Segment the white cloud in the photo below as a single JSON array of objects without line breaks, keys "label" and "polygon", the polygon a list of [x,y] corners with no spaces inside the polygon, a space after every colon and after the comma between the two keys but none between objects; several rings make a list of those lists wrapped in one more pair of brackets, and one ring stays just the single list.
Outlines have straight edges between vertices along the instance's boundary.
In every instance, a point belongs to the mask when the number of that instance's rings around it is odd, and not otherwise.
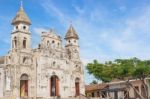
[{"label": "white cloud", "polygon": [[[121,56],[122,54],[122,57],[128,56],[135,57],[133,56],[140,57],[149,57],[150,55],[149,53],[150,49],[149,42],[150,40],[145,40],[148,38],[150,38],[150,27],[149,29],[150,23],[150,18],[149,20],[150,14],[150,7],[146,7],[141,10],[142,11],[137,12],[131,16],[126,19],[125,20],[123,24],[126,25],[123,29],[118,29],[120,33],[121,34],[115,37],[111,37],[107,39],[111,39],[111,41],[110,43],[114,51],[116,51],[116,53],[120,53]],[[147,53],[147,55],[145,54],[143,53]]]},{"label": "white cloud", "polygon": [[53,3],[51,0],[45,0],[43,4],[42,2],[42,6],[49,15],[52,16],[57,17],[59,21],[63,24],[66,24],[66,21],[69,22],[71,21],[71,18],[64,13],[63,13],[61,9],[59,8],[54,4]]},{"label": "white cloud", "polygon": [[79,6],[73,5],[73,6],[77,12],[77,13],[81,15],[85,13],[85,12],[84,8],[80,8]]},{"label": "white cloud", "polygon": [[42,32],[47,32],[48,30],[44,28],[38,27],[34,27],[33,29],[33,33],[38,34],[36,35],[41,35]]}]

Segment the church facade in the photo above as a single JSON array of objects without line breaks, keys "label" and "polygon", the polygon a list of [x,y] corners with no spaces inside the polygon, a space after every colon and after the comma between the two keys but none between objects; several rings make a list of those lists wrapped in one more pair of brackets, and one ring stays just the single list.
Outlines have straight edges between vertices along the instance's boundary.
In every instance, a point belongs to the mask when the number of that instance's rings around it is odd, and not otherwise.
[{"label": "church facade", "polygon": [[85,94],[84,81],[84,72],[83,65],[80,58],[79,47],[79,46],[78,42],[79,38],[73,26],[71,24],[66,34],[65,39],[65,46],[63,46],[61,37],[56,34],[54,30],[51,30],[47,32],[42,32],[41,35],[41,41],[37,48],[33,49],[31,47],[31,35],[30,28],[31,22],[29,18],[22,7],[21,6],[15,17],[12,21],[13,29],[11,35],[11,48],[6,56],[2,57],[0,57],[0,98],[5,99],[35,99],[39,98],[46,99],[50,99],[53,97],[65,97],[63,98],[78,96],[81,94]]}]

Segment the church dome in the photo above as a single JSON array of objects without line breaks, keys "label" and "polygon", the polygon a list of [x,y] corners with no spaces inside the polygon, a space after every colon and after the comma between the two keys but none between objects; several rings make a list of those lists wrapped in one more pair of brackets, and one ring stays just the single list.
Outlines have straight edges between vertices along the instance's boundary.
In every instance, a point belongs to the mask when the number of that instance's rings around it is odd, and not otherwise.
[{"label": "church dome", "polygon": [[79,39],[79,38],[75,30],[72,25],[71,25],[68,30],[66,34],[65,39],[76,38],[74,39]]},{"label": "church dome", "polygon": [[31,22],[24,10],[23,7],[20,7],[20,8],[12,22],[13,25],[17,23],[18,23],[22,22],[30,25],[31,23]]}]

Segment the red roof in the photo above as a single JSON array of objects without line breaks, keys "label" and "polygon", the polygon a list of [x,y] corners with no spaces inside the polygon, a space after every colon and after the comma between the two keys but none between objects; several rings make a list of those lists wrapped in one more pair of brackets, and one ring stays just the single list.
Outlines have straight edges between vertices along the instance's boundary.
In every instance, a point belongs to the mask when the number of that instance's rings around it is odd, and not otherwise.
[{"label": "red roof", "polygon": [[104,83],[100,83],[102,84],[96,84],[86,85],[85,87],[85,91],[88,92],[102,89],[108,86],[108,84]]}]

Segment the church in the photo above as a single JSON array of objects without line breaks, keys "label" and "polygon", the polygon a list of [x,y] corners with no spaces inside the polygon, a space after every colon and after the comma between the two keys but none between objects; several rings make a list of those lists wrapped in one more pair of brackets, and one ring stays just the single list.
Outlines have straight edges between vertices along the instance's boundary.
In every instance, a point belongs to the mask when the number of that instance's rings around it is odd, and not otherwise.
[{"label": "church", "polygon": [[47,32],[43,31],[41,34],[41,40],[37,48],[33,49],[31,46],[31,35],[30,28],[31,22],[29,18],[25,12],[23,6],[21,6],[16,15],[13,19],[11,23],[13,27],[11,35],[11,47],[7,55],[0,57],[0,99],[53,99],[54,97],[58,97],[65,98],[78,96],[85,93],[84,76],[84,70],[82,62],[80,58],[79,47],[78,41],[79,37],[73,26],[71,24],[64,38],[65,42],[65,47],[62,43],[62,38],[56,34],[55,30],[52,29]]}]

